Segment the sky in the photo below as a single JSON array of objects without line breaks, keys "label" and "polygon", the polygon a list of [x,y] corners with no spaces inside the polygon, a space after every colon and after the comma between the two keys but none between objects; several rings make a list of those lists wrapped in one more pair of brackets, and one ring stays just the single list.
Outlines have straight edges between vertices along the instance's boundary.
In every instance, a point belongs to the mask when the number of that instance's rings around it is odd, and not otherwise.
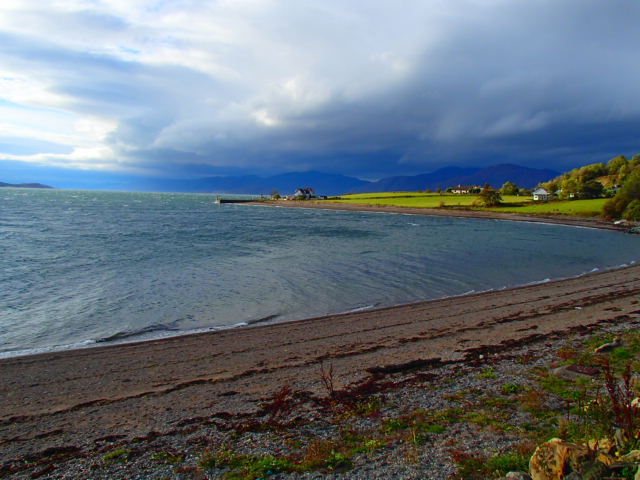
[{"label": "sky", "polygon": [[631,0],[256,0],[1,0],[0,5],[0,181],[53,181],[65,177],[95,189],[131,178],[195,178],[220,175],[271,174],[313,170],[354,176],[368,180],[429,172],[445,166],[481,166],[506,163],[561,171],[581,165],[640,152],[640,2]]}]

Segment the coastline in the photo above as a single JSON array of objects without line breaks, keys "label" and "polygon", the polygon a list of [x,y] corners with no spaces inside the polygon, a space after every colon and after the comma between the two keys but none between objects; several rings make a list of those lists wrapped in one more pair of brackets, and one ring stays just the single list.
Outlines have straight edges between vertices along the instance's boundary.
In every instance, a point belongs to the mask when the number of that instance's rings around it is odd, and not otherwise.
[{"label": "coastline", "polygon": [[[303,312],[272,322],[272,317],[246,320],[237,323],[212,327],[203,327],[190,330],[165,329],[162,325],[153,325],[153,329],[148,327],[143,327],[139,331],[131,330],[119,332],[109,337],[82,340],[77,343],[0,351],[0,360],[10,358],[86,349],[100,347],[160,340],[168,338],[218,332],[224,330],[231,330],[264,323],[292,322],[309,319],[319,316],[337,315],[362,310],[372,310],[381,307],[394,307],[422,301],[461,296],[474,293],[511,288],[548,281],[550,279],[542,278],[521,284],[495,285],[486,289],[475,289],[462,293],[456,293],[445,297],[415,298],[393,303],[380,303],[364,306],[356,306],[342,310],[315,312]],[[360,205],[362,204],[336,204],[323,201],[242,201],[241,205],[280,208],[295,208],[376,213],[396,215],[412,215],[450,217],[456,218],[498,220],[525,223],[539,223],[553,225],[562,225],[575,228],[588,228],[625,232],[629,227],[598,219],[565,216],[559,217],[467,210]],[[586,270],[579,273],[572,273],[571,277],[585,275],[591,271]],[[610,264],[606,269],[617,268],[624,265]],[[554,281],[569,277],[554,277]]]},{"label": "coastline", "polygon": [[244,205],[274,207],[299,208],[308,208],[330,210],[402,214],[453,217],[538,223],[545,223],[578,227],[595,228],[609,230],[626,231],[628,227],[597,218],[585,217],[520,214],[508,212],[495,212],[446,208],[423,208],[376,205],[333,203],[329,201],[285,201],[281,200],[271,201],[263,202],[248,202]]},{"label": "coastline", "polygon": [[[425,373],[445,365],[469,365],[488,354],[501,355],[517,347],[578,331],[589,331],[604,325],[623,326],[640,318],[640,264],[571,278],[506,289],[288,322],[255,326],[130,343],[0,359],[0,385],[4,406],[0,419],[0,466],[6,468],[25,458],[37,457],[48,451],[73,447],[84,455],[102,454],[98,447],[109,439],[126,442],[139,438],[170,438],[187,425],[199,433],[211,428],[211,419],[254,415],[264,401],[285,385],[315,395],[322,395],[323,384],[319,369],[321,364],[331,365],[338,388],[368,379],[373,373],[391,376],[409,369]],[[566,222],[564,218],[550,223],[607,228],[587,220]],[[420,209],[377,208],[370,211],[430,214]],[[484,212],[461,212],[469,216]],[[294,202],[279,202],[290,208]]]}]

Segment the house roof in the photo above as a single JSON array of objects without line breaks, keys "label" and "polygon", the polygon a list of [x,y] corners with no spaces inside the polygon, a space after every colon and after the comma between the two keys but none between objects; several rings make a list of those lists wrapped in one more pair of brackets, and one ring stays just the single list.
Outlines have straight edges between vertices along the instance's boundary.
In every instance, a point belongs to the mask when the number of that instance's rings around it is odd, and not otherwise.
[{"label": "house roof", "polygon": [[531,193],[534,195],[548,195],[549,193],[546,189],[542,188],[537,188]]}]

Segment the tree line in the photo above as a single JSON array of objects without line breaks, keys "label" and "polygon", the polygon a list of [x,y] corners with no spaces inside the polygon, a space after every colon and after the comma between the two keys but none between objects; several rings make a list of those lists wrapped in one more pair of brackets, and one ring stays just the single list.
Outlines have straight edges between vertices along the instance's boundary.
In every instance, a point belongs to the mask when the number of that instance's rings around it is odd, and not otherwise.
[{"label": "tree line", "polygon": [[610,199],[605,203],[601,214],[604,218],[613,219],[640,220],[640,154],[636,154],[631,159],[627,159],[623,154],[613,158],[606,163],[595,163],[568,171],[548,182],[543,182],[539,186],[556,195],[561,199],[589,199],[606,197]]}]

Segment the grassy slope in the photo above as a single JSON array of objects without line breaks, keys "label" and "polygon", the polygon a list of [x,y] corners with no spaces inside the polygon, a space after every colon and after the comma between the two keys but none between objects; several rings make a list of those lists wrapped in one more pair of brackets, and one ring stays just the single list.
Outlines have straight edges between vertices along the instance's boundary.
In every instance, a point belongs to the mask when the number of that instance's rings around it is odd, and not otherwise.
[{"label": "grassy slope", "polygon": [[[363,204],[381,206],[392,206],[424,208],[457,207],[471,208],[474,202],[479,199],[477,195],[464,195],[446,194],[440,195],[436,193],[429,194],[414,192],[385,192],[362,194],[346,195],[329,200],[336,203]],[[598,216],[606,199],[557,201],[544,203],[533,203],[530,196],[503,196],[503,205],[495,208],[472,207],[475,209],[502,212],[548,215]]]}]

